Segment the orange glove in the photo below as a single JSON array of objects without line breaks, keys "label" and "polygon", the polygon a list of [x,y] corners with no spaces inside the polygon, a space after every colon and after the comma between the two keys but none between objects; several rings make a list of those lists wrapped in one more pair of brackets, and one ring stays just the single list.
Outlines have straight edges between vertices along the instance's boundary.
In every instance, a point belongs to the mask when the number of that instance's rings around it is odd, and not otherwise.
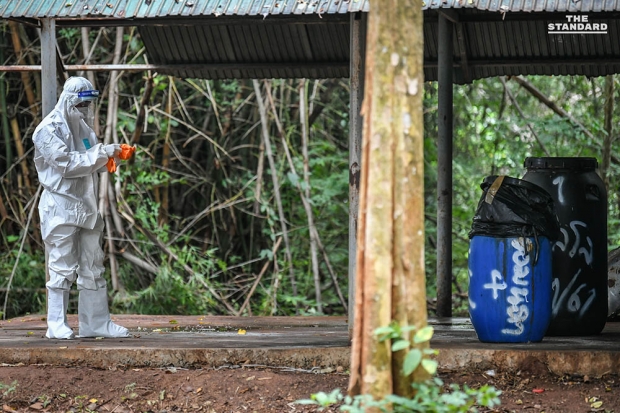
[{"label": "orange glove", "polygon": [[121,144],[121,151],[118,157],[122,160],[127,160],[131,158],[135,152],[136,151],[136,147],[134,146],[130,146],[126,144]]},{"label": "orange glove", "polygon": [[114,173],[116,170],[116,164],[114,160],[114,158],[109,158],[109,159],[106,165],[107,168],[110,173]]}]

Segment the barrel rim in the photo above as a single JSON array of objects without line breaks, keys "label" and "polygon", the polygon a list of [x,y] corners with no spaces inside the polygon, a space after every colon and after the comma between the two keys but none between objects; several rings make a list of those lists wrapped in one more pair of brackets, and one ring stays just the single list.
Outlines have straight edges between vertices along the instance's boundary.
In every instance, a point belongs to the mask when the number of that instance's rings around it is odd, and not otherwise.
[{"label": "barrel rim", "polygon": [[594,157],[527,157],[524,162],[524,166],[528,169],[572,169],[593,170],[598,167],[598,160]]},{"label": "barrel rim", "polygon": [[[522,187],[526,189],[540,193],[540,195],[548,197],[551,199],[551,195],[541,186],[535,183],[517,178],[506,176],[505,175],[503,180],[502,185],[506,184],[516,186]],[[493,183],[500,175],[488,175],[483,180],[482,185],[492,185]]]}]

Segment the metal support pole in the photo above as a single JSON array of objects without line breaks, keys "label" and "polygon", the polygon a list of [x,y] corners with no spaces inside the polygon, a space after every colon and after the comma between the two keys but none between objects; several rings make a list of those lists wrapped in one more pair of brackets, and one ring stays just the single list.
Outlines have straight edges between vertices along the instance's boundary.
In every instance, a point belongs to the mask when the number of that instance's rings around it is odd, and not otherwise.
[{"label": "metal support pole", "polygon": [[[46,18],[41,20],[41,67],[42,101],[42,118],[51,112],[56,104],[57,96],[57,76],[56,45],[55,20]],[[46,283],[50,280],[48,264],[48,252],[46,247],[45,254],[45,261]]]},{"label": "metal support pole", "polygon": [[348,324],[350,336],[352,336],[355,305],[357,237],[357,229],[359,202],[360,164],[362,140],[362,129],[363,125],[361,113],[361,109],[364,93],[364,64],[366,29],[366,13],[351,14],[350,37],[350,99],[349,128],[349,262],[348,271],[349,283],[348,306]]},{"label": "metal support pole", "polygon": [[56,56],[56,44],[55,21],[54,19],[45,18],[41,20],[41,73],[42,95],[42,117],[44,117],[52,111],[56,103],[57,97],[57,79]]},{"label": "metal support pole", "polygon": [[438,167],[437,190],[437,317],[452,317],[452,179],[453,125],[453,24],[447,18],[440,14],[439,19],[438,48],[438,142],[437,146]]}]

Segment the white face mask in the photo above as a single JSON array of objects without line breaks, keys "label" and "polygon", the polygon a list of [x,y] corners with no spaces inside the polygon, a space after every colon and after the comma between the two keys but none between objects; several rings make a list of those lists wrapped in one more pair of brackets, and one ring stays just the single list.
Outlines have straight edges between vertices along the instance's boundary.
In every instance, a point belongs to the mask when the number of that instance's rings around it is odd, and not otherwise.
[{"label": "white face mask", "polygon": [[86,117],[86,114],[79,109],[84,109],[88,110],[88,108],[83,108],[71,107],[69,111],[68,116],[67,122],[73,135],[78,138],[81,138],[82,133],[85,128],[81,125]]},{"label": "white face mask", "polygon": [[75,122],[78,120],[83,119],[83,115],[79,110],[77,107],[71,107],[68,111],[67,116],[68,114],[68,119],[67,119],[71,124],[71,122]]},{"label": "white face mask", "polygon": [[89,107],[76,107],[76,108],[82,115],[82,119],[85,119],[87,116],[89,112]]}]

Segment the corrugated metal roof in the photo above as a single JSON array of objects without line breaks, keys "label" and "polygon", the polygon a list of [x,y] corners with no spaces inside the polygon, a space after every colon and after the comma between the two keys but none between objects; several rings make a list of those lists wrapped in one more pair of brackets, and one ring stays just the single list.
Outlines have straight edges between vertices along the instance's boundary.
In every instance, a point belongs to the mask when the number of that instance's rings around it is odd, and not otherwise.
[{"label": "corrugated metal roof", "polygon": [[[260,24],[208,25],[141,26],[139,30],[151,62],[161,64],[175,64],[181,66],[172,70],[162,72],[181,77],[192,77],[218,79],[227,78],[341,78],[349,76],[349,25],[344,23],[319,25],[311,24]],[[186,68],[182,65],[192,65]]]},{"label": "corrugated metal roof", "polygon": [[581,12],[608,12],[620,10],[620,0],[423,0],[423,9],[461,9],[470,8],[480,10],[496,12]]},{"label": "corrugated metal roof", "polygon": [[[176,65],[161,72],[180,77],[227,78],[289,78],[293,77],[328,78],[349,77],[350,13],[368,11],[370,0],[0,0],[0,16],[13,18],[34,19],[45,17],[57,17],[57,26],[76,25],[128,24],[138,26],[146,47],[150,63]],[[475,79],[495,76],[524,74],[597,76],[620,72],[620,0],[424,0],[424,14],[425,80],[437,80],[437,66],[438,14],[443,13],[455,22],[454,37],[455,83],[468,83]],[[578,34],[549,34],[547,24],[566,21],[566,13],[588,12],[591,21],[608,24],[606,35]]]},{"label": "corrugated metal roof", "polygon": [[302,15],[342,14],[368,10],[368,0],[183,0],[0,0],[0,15],[4,18],[43,18],[47,17],[62,18],[91,17],[125,19],[134,19],[168,17],[240,16]]},{"label": "corrugated metal roof", "polygon": [[[460,9],[453,17],[459,22],[454,26],[453,41],[453,56],[455,64],[454,79],[455,83],[468,83],[475,79],[506,75],[575,75],[598,76],[616,73],[620,73],[620,13],[588,13],[589,23],[607,24],[606,34],[549,34],[548,23],[567,23],[566,13],[506,13],[504,17],[501,13],[467,9]],[[437,16],[440,10],[426,10],[424,34],[425,40],[425,67],[424,71],[426,80],[437,80],[438,75],[437,66],[438,23]]]},{"label": "corrugated metal roof", "polygon": [[0,15],[5,18],[31,19],[55,18],[57,27],[83,24],[132,25],[138,26],[151,63],[176,66],[160,72],[182,77],[197,77],[217,79],[232,78],[340,78],[349,76],[349,14],[369,10],[369,0],[0,0]]},{"label": "corrugated metal roof", "polygon": [[[41,18],[45,17],[66,18],[92,17],[105,18],[134,19],[167,17],[242,16],[301,15],[343,14],[369,10],[369,0],[0,0],[0,15],[4,18]],[[473,9],[497,12],[607,12],[620,10],[620,0],[424,0],[422,9]]]}]

